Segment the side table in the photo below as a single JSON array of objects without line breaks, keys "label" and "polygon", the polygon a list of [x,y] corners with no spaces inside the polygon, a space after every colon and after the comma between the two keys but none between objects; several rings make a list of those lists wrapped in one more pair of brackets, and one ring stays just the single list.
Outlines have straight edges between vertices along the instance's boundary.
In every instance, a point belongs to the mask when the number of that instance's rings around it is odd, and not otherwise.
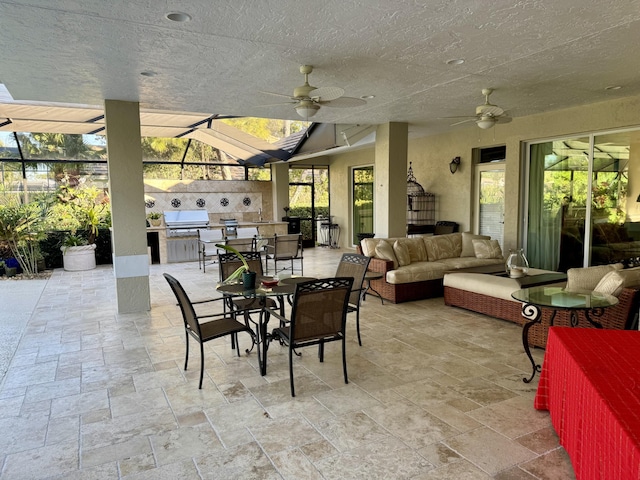
[{"label": "side table", "polygon": [[[366,271],[364,278],[364,282],[366,282],[366,285],[362,293],[362,301],[365,301],[367,293],[369,294],[380,298],[382,304],[384,305],[384,300],[378,291],[371,287],[370,283],[371,281],[383,278],[383,273],[371,271]],[[369,293],[370,290],[375,293]]]},{"label": "side table", "polygon": [[618,304],[618,299],[611,295],[590,291],[569,291],[556,287],[548,287],[543,285],[520,289],[512,293],[513,299],[523,302],[522,309],[522,316],[530,320],[523,327],[522,338],[523,346],[532,366],[532,373],[530,377],[522,379],[526,383],[531,383],[536,373],[541,371],[541,366],[535,363],[530,351],[528,339],[529,329],[536,323],[542,323],[542,309],[551,309],[550,327],[554,325],[554,319],[558,310],[569,310],[571,318],[571,326],[575,328],[579,324],[578,312],[582,312],[587,321],[596,328],[604,328],[595,318],[602,316],[605,308]]}]

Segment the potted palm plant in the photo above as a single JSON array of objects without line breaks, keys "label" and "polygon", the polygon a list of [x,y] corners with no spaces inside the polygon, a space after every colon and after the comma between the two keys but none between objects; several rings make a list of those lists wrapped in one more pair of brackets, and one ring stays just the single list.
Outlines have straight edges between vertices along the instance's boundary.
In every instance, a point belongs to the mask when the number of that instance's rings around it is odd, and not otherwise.
[{"label": "potted palm plant", "polygon": [[53,219],[68,227],[70,233],[63,240],[60,248],[62,252],[64,269],[70,271],[81,271],[94,269],[96,265],[95,251],[96,247],[95,240],[99,233],[99,226],[108,224],[108,201],[107,197],[101,198],[101,191],[94,187],[79,189],[64,186],[59,189],[57,196],[59,209]]},{"label": "potted palm plant", "polygon": [[243,288],[246,290],[250,290],[255,289],[255,286],[257,273],[250,270],[250,268],[245,258],[238,250],[231,246],[223,244],[216,244],[216,247],[234,254],[244,263],[236,269],[223,283],[233,283],[242,277]]}]

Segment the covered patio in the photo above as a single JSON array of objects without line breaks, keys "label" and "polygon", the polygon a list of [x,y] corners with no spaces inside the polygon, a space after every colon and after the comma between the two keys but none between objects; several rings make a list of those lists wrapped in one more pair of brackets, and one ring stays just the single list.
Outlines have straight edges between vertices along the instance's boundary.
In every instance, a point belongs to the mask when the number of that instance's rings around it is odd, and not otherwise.
[{"label": "covered patio", "polygon": [[[528,363],[520,343],[521,330],[516,325],[444,306],[441,298],[394,305],[370,297],[363,303],[361,315],[362,347],[357,346],[354,318],[349,318],[347,352],[350,384],[343,384],[339,344],[328,344],[324,365],[319,363],[313,349],[306,349],[294,364],[298,396],[290,397],[286,348],[273,343],[269,350],[269,371],[266,377],[259,376],[255,352],[238,358],[226,339],[205,343],[205,383],[198,391],[198,352],[192,352],[189,371],[183,371],[184,335],[180,313],[162,274],[165,270],[180,280],[194,299],[212,295],[219,275],[214,267],[204,275],[193,262],[150,266],[151,312],[117,314],[112,269],[106,265],[85,273],[55,270],[48,281],[4,281],[0,292],[13,291],[14,303],[22,300],[16,289],[30,289],[29,299],[38,296],[37,302],[23,309],[24,330],[0,387],[1,478],[362,478],[573,478],[571,464],[553,432],[548,415],[531,408],[536,386],[521,382]],[[318,248],[305,252],[305,273],[319,276],[333,275],[342,250]],[[240,337],[241,348],[249,347],[249,339]]]}]

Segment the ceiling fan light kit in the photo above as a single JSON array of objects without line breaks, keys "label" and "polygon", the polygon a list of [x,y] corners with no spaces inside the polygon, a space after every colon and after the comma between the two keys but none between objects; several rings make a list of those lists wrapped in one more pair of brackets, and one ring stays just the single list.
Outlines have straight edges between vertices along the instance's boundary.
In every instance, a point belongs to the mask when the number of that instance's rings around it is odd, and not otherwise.
[{"label": "ceiling fan light kit", "polygon": [[494,126],[497,120],[493,117],[482,117],[476,121],[477,126],[482,129],[488,129]]},{"label": "ceiling fan light kit", "polygon": [[292,105],[300,117],[307,119],[314,116],[322,106],[341,108],[357,107],[367,103],[364,99],[344,96],[344,89],[337,87],[321,87],[317,88],[309,84],[309,75],[313,70],[313,66],[309,65],[300,65],[300,71],[304,76],[304,84],[295,88],[292,96],[271,92],[261,92],[282,97],[287,97],[291,100],[281,105]]},{"label": "ceiling fan light kit", "polygon": [[492,87],[482,89],[482,93],[485,97],[485,103],[476,107],[475,111],[475,115],[471,116],[455,117],[444,117],[447,118],[468,118],[450,125],[453,126],[469,122],[474,121],[479,128],[484,129],[489,129],[497,123],[507,123],[512,120],[501,107],[491,104],[489,100],[489,97],[493,91]]}]

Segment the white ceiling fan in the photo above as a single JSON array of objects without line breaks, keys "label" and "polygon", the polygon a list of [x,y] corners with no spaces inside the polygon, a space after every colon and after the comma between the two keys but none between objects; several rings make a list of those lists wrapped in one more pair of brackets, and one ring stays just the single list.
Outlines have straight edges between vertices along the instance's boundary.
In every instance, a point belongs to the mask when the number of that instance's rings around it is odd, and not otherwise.
[{"label": "white ceiling fan", "polygon": [[358,98],[344,96],[344,89],[337,87],[321,87],[317,88],[309,84],[308,79],[309,74],[313,71],[313,66],[309,65],[302,65],[299,70],[304,76],[305,80],[304,85],[295,88],[292,95],[288,95],[271,92],[260,92],[266,94],[289,98],[291,100],[287,102],[262,106],[283,105],[293,105],[297,113],[303,118],[307,119],[315,115],[319,109],[323,106],[342,108],[354,107],[366,104],[365,100]]},{"label": "white ceiling fan", "polygon": [[446,118],[464,118],[466,119],[452,124],[450,126],[454,126],[473,121],[474,121],[480,129],[488,129],[492,127],[497,123],[507,123],[512,121],[512,118],[508,116],[502,108],[496,105],[490,104],[489,97],[494,90],[491,88],[482,88],[482,93],[485,97],[485,103],[476,107],[476,112],[474,116],[465,116],[443,117]]}]

